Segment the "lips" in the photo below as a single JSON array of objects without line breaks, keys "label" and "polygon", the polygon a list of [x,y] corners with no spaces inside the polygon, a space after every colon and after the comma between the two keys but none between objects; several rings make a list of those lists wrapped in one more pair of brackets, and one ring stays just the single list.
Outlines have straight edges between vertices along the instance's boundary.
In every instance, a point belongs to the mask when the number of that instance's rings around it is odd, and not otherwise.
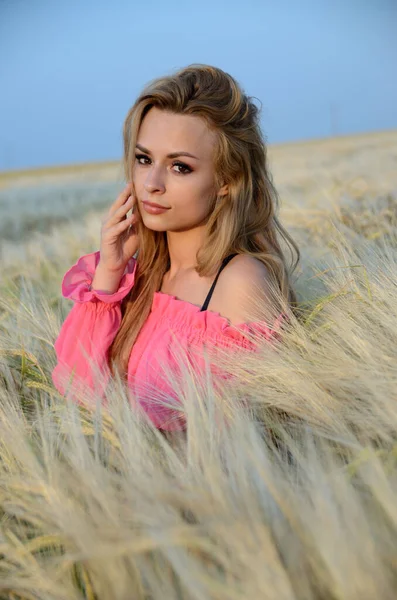
[{"label": "lips", "polygon": [[162,210],[166,210],[170,207],[165,207],[158,204],[146,201],[143,201],[143,203],[149,206],[151,206],[155,208],[164,209]]}]

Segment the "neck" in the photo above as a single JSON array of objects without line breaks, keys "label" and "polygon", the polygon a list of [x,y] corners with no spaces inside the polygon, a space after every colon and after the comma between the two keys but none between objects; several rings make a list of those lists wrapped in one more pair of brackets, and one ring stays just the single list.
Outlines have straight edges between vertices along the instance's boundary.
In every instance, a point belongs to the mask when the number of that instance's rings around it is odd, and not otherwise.
[{"label": "neck", "polygon": [[193,270],[197,263],[196,255],[204,240],[204,225],[187,231],[175,232],[167,232],[167,240],[170,259],[169,278],[172,279],[177,276]]}]

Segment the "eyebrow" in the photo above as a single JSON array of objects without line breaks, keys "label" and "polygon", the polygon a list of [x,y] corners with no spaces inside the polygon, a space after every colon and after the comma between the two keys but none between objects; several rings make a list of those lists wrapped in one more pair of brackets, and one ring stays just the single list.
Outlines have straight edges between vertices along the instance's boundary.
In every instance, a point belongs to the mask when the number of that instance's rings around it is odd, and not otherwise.
[{"label": "eyebrow", "polygon": [[[201,160],[199,158],[187,152],[182,151],[178,151],[178,152],[171,153],[167,155],[167,158],[175,158],[179,156],[187,156],[193,158],[197,160]],[[139,144],[136,144],[136,147],[142,151],[148,154],[152,154],[151,153],[150,151]]]}]

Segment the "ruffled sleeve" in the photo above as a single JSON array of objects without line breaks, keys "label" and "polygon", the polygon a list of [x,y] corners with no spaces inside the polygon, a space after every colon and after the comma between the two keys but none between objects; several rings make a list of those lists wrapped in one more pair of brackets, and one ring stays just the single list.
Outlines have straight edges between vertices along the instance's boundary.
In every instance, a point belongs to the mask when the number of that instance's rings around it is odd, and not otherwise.
[{"label": "ruffled sleeve", "polygon": [[[274,318],[272,322],[260,320],[236,324],[231,324],[229,320],[218,312],[210,310],[201,311],[200,307],[165,293],[157,292],[154,297],[153,304],[153,312],[160,327],[161,334],[156,339],[159,348],[165,347],[169,359],[177,370],[179,362],[187,351],[190,365],[200,376],[210,366],[212,374],[218,376],[222,379],[233,379],[234,375],[232,364],[237,362],[230,360],[231,355],[236,358],[253,352],[260,351],[264,344],[272,346],[282,338],[282,325],[290,319],[286,312],[274,313]],[[156,371],[158,350],[150,359],[150,363]],[[175,347],[178,353],[174,356],[170,350]]]},{"label": "ruffled sleeve", "polygon": [[107,362],[107,356],[108,350],[116,335],[121,323],[121,302],[134,285],[136,260],[131,258],[121,279],[118,290],[111,294],[90,289],[100,257],[100,251],[82,256],[65,274],[62,283],[62,296],[73,301],[74,305],[63,323],[59,334],[54,345],[58,362],[52,373],[52,379],[56,387],[63,395],[72,377],[74,386],[80,384],[88,387],[101,395],[105,389],[95,378],[94,365],[99,367],[100,371],[105,377],[101,384],[106,383],[110,374]]},{"label": "ruffled sleeve", "polygon": [[245,354],[259,351],[264,342],[272,345],[281,339],[282,335],[282,326],[288,319],[287,313],[281,313],[275,320],[272,325],[262,321],[253,322],[234,325],[229,324],[228,320],[221,317],[216,318],[211,318],[211,324],[203,341],[203,347],[207,353],[210,360],[211,371],[216,379],[232,381],[235,377],[228,359],[232,354],[234,358],[237,354],[243,360]]},{"label": "ruffled sleeve", "polygon": [[218,327],[212,329],[209,335],[209,340],[215,341],[217,345],[228,347],[242,348],[254,351],[258,348],[257,343],[261,340],[266,340],[270,342],[281,338],[281,325],[287,318],[286,314],[281,313],[274,322],[272,326],[263,321],[244,323],[237,325],[231,325],[225,322],[222,318],[218,320]]}]

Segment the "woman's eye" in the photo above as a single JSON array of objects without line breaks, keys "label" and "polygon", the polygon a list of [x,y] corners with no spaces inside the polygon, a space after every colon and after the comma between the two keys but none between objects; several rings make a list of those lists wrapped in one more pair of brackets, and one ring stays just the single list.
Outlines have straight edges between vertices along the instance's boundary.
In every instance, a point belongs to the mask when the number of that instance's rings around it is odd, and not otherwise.
[{"label": "woman's eye", "polygon": [[173,162],[173,166],[177,166],[183,169],[183,171],[177,171],[183,174],[185,174],[191,172],[191,168],[184,164],[179,162],[175,162],[174,164]]},{"label": "woman's eye", "polygon": [[149,158],[144,155],[136,155],[136,161],[137,159],[138,163],[143,164],[141,163],[140,162],[141,159],[145,159]]},{"label": "woman's eye", "polygon": [[[192,170],[189,166],[183,163],[179,162],[174,162],[173,165],[178,167],[184,170],[180,171],[176,171],[180,174],[186,174],[191,172]],[[144,165],[148,163],[143,163],[139,161],[142,159],[149,160],[150,162],[150,158],[145,155],[139,154],[141,155],[136,155],[136,159],[138,163]]]}]

